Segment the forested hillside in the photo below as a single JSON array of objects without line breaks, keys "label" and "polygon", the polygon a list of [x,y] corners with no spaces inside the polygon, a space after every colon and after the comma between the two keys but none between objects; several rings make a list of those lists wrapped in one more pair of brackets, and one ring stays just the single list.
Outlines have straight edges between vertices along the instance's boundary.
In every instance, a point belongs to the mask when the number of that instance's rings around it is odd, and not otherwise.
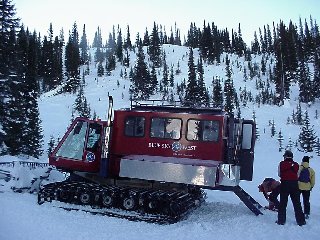
[{"label": "forested hillside", "polygon": [[[125,79],[128,84],[123,85],[122,99],[133,99],[144,100],[157,98],[170,102],[179,100],[185,105],[222,107],[227,111],[240,117],[243,110],[249,103],[259,106],[267,104],[280,106],[284,105],[285,101],[292,98],[292,91],[297,88],[298,106],[288,118],[288,123],[303,126],[304,131],[299,135],[298,143],[304,152],[319,151],[319,141],[312,129],[308,113],[301,110],[301,104],[313,105],[320,98],[320,39],[319,28],[315,19],[302,19],[297,23],[285,23],[281,21],[272,25],[261,26],[254,34],[251,43],[245,43],[242,38],[241,23],[236,30],[221,29],[212,22],[204,22],[202,27],[191,23],[188,33],[181,33],[178,26],[163,26],[159,23],[154,22],[153,28],[131,37],[129,24],[126,29],[119,28],[115,22],[108,36],[104,36],[98,26],[92,43],[88,41],[85,25],[80,27],[75,22],[66,35],[62,29],[57,37],[53,35],[54,22],[49,24],[47,34],[32,32],[18,18],[18,14],[11,0],[5,0],[1,2],[0,49],[0,154],[5,155],[22,155],[40,158],[47,151],[38,104],[39,97],[53,90],[56,95],[70,94],[76,96],[70,118],[78,115],[95,118],[98,111],[88,103],[84,90],[90,75],[95,74],[95,79],[117,77],[117,86],[122,86],[120,82]],[[269,126],[276,124],[271,121]],[[318,112],[312,114],[318,117]],[[175,49],[181,50],[176,54]]]}]

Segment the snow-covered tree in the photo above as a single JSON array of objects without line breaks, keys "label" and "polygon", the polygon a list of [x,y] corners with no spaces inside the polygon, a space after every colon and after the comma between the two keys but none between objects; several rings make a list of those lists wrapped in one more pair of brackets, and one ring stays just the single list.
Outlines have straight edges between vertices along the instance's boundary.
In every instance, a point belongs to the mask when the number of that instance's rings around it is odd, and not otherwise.
[{"label": "snow-covered tree", "polygon": [[278,134],[278,138],[277,139],[279,143],[279,152],[282,152],[283,148],[283,140],[284,140],[281,130],[280,130]]},{"label": "snow-covered tree", "polygon": [[308,113],[308,111],[305,111],[305,115],[299,136],[298,140],[299,144],[299,149],[302,151],[307,152],[311,152],[313,151],[316,144],[316,141],[317,137],[313,128],[313,126],[311,126],[310,119]]}]

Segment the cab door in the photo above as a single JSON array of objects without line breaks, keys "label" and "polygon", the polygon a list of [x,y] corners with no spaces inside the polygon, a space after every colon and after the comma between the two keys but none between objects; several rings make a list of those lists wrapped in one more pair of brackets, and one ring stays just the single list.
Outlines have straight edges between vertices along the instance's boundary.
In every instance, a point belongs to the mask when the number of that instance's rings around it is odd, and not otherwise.
[{"label": "cab door", "polygon": [[239,154],[240,176],[240,180],[243,180],[252,181],[253,175],[254,150],[255,138],[255,124],[253,120],[243,120],[241,121],[242,127],[242,135]]}]

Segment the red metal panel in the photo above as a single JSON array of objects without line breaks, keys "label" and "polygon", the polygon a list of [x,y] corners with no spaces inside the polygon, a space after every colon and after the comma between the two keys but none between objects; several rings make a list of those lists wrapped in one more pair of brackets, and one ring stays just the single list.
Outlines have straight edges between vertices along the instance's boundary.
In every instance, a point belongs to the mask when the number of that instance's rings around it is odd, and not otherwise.
[{"label": "red metal panel", "polygon": [[[111,146],[111,159],[109,167],[110,167],[112,175],[118,176],[119,168],[119,164],[121,157],[131,155],[141,155],[158,156],[172,158],[184,158],[217,161],[223,162],[224,156],[223,128],[225,119],[225,115],[203,114],[177,113],[171,112],[148,112],[138,111],[121,110],[115,111]],[[219,137],[217,142],[189,141],[186,139],[187,123],[187,119],[212,120],[219,121]],[[171,118],[178,118],[182,120],[182,130],[180,139],[176,140],[150,137],[150,123],[152,117]],[[141,116],[145,117],[145,135],[142,137],[129,137],[124,135],[125,119],[129,116]]]}]

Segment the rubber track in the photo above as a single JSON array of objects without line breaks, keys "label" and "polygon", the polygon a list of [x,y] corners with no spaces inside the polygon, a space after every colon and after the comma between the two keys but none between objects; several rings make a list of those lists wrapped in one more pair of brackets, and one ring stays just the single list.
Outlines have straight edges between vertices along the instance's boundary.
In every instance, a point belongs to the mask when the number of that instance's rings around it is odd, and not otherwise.
[{"label": "rubber track", "polygon": [[137,222],[144,221],[142,222],[161,224],[159,225],[173,224],[178,222],[187,216],[186,215],[186,214],[174,217],[157,215],[155,216],[151,216],[147,214],[146,215],[140,214],[142,215],[133,215],[123,214],[105,210],[102,212],[92,210],[73,208],[75,207],[66,207],[58,206],[55,208],[65,209],[63,210],[70,211],[79,211],[92,214],[93,215],[97,215],[111,217],[129,220],[130,221]]},{"label": "rubber track", "polygon": [[[74,204],[74,199],[69,202],[64,203],[74,205],[70,207],[66,206],[56,206],[59,208],[70,211],[81,211],[89,213],[96,215],[101,215],[105,216],[125,219],[131,221],[142,221],[150,223],[165,224],[172,224],[177,222],[181,220],[187,216],[190,212],[190,211],[196,207],[189,199],[185,202],[189,204],[184,205],[185,210],[176,215],[165,215],[157,213],[156,214],[137,211],[127,211],[117,207],[118,208],[110,207],[112,208],[107,208],[94,205],[82,205]],[[96,193],[101,191],[105,188],[100,185],[94,183],[72,182],[65,181],[63,182],[58,182],[45,185],[38,193],[38,203],[39,205],[45,202],[49,202],[53,201],[64,202],[58,200],[55,194],[57,190],[66,186],[72,188],[82,187],[84,189],[91,189],[89,190]],[[114,188],[117,192],[120,188],[116,186],[111,186],[107,187],[110,189]],[[83,206],[89,207],[92,209],[85,209],[79,208]],[[179,195],[176,200],[180,198],[184,199],[184,195]],[[146,191],[139,189],[130,189],[133,191]],[[173,192],[169,194],[175,195],[177,193]],[[96,212],[94,209],[101,210]],[[156,189],[154,193],[158,192]]]}]

